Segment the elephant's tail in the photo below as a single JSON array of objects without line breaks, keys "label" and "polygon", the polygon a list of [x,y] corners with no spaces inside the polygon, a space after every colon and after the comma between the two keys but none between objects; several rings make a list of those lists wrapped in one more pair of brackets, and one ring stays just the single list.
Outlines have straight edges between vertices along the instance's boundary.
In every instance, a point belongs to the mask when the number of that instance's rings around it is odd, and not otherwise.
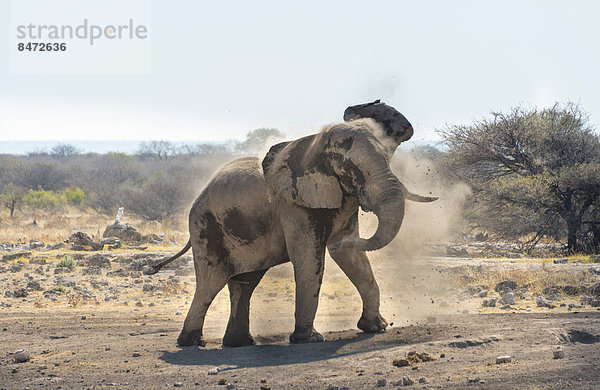
[{"label": "elephant's tail", "polygon": [[151,265],[143,267],[143,273],[147,275],[151,275],[156,273],[163,267],[184,254],[191,248],[191,239],[189,239],[184,248],[177,253],[173,256],[155,265]]},{"label": "elephant's tail", "polygon": [[439,199],[439,197],[434,197],[424,196],[412,193],[401,183],[402,189],[405,194],[405,198],[408,200],[416,202],[432,202]]}]

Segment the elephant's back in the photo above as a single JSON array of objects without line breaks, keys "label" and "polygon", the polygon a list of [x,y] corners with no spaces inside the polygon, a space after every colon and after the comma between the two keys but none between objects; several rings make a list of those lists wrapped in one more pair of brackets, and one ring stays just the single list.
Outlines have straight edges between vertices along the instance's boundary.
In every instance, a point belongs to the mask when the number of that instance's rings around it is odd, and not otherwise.
[{"label": "elephant's back", "polygon": [[285,244],[281,230],[278,226],[274,208],[270,202],[260,160],[256,158],[240,158],[226,165],[214,175],[194,204],[190,213],[190,234],[194,250],[199,253],[204,253],[215,261],[229,263],[228,268],[232,275],[266,268],[285,260]]},{"label": "elephant's back", "polygon": [[205,204],[203,206],[215,212],[224,211],[228,209],[235,208],[243,209],[250,208],[254,210],[257,204],[263,204],[268,202],[268,196],[267,189],[261,165],[261,160],[255,157],[247,157],[234,160],[221,168],[213,177],[201,194],[198,200]]}]

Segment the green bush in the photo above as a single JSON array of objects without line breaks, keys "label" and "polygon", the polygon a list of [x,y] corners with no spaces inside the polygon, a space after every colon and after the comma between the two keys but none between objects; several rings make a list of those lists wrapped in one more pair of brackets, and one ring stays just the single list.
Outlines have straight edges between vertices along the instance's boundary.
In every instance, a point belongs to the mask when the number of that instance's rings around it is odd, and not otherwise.
[{"label": "green bush", "polygon": [[77,265],[75,261],[71,256],[66,255],[56,264],[56,268],[62,267],[67,268],[72,271],[76,268],[76,264]]},{"label": "green bush", "polygon": [[53,209],[57,207],[63,203],[63,202],[59,193],[53,191],[49,191],[41,189],[36,190],[30,189],[28,193],[24,196],[23,201],[25,204],[33,208],[44,209]]},{"label": "green bush", "polygon": [[86,198],[85,194],[83,190],[77,187],[69,187],[63,192],[62,196],[65,202],[70,205],[82,207],[85,204]]}]

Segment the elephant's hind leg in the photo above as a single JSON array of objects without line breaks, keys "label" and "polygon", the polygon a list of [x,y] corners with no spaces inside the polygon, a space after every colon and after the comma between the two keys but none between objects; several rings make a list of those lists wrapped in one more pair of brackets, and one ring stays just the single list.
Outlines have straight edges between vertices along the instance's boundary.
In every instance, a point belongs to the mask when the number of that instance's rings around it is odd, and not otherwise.
[{"label": "elephant's hind leg", "polygon": [[189,346],[196,345],[203,346],[206,344],[203,338],[203,327],[206,313],[214,298],[225,285],[229,276],[219,269],[215,269],[215,265],[211,265],[205,260],[196,264],[196,291],[191,305],[184,323],[184,326],[177,340],[178,346]]},{"label": "elephant's hind leg", "polygon": [[228,286],[230,293],[231,309],[230,316],[225,335],[223,339],[223,345],[229,347],[237,347],[250,345],[254,345],[254,340],[249,331],[249,309],[251,296],[255,288],[265,274],[266,270],[262,270],[253,272],[237,275],[228,282]]}]

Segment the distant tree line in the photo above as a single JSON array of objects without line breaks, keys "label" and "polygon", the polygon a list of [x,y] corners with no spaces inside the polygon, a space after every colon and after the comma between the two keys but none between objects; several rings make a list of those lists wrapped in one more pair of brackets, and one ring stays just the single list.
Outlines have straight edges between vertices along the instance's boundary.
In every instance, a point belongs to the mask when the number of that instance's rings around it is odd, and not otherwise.
[{"label": "distant tree line", "polygon": [[10,216],[23,207],[55,211],[66,205],[78,207],[89,207],[112,216],[120,206],[149,220],[161,221],[183,213],[215,170],[236,156],[257,154],[261,149],[282,138],[283,134],[275,129],[258,129],[248,133],[244,141],[215,144],[178,145],[167,141],[154,141],[141,143],[136,153],[132,155],[117,152],[104,154],[84,153],[72,145],[64,144],[55,145],[49,152],[37,151],[24,156],[0,155],[0,202],[10,210]]}]

